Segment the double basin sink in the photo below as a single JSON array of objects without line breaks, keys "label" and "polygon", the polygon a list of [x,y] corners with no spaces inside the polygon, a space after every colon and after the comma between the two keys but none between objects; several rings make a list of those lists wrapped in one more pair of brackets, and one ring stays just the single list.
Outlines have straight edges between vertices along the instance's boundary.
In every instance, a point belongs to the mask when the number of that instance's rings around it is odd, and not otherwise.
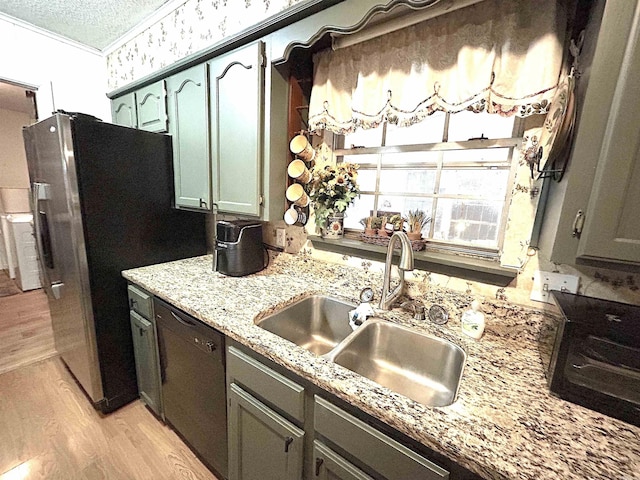
[{"label": "double basin sink", "polygon": [[447,406],[454,402],[459,387],[466,358],[465,352],[458,346],[446,340],[418,332],[406,327],[377,318],[371,318],[354,331],[349,325],[348,314],[356,306],[327,296],[315,295],[296,302],[256,322],[258,326],[382,385],[427,406]]}]

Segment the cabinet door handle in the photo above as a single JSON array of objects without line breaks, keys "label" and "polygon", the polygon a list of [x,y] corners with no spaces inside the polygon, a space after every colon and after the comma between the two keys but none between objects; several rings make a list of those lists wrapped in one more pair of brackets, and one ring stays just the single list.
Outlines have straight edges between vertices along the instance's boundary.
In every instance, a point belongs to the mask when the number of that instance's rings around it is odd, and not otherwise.
[{"label": "cabinet door handle", "polygon": [[578,211],[575,218],[573,223],[572,234],[573,237],[579,237],[582,231],[584,223],[585,218],[584,217],[584,213],[582,210],[578,210]]},{"label": "cabinet door handle", "polygon": [[131,298],[130,301],[130,307],[131,309],[135,309],[137,304],[137,301],[135,299]]},{"label": "cabinet door handle", "polygon": [[315,475],[317,478],[320,474],[320,470],[324,460],[321,457],[317,457],[315,463]]},{"label": "cabinet door handle", "polygon": [[285,442],[285,446],[284,450],[287,454],[289,450],[289,446],[293,443],[294,439],[291,437],[286,437]]},{"label": "cabinet door handle", "polygon": [[208,208],[207,205],[208,204],[204,201],[205,200],[201,198],[199,199],[200,207],[203,208]]},{"label": "cabinet door handle", "polygon": [[144,336],[144,329],[140,327],[139,328],[139,334],[141,337]]}]

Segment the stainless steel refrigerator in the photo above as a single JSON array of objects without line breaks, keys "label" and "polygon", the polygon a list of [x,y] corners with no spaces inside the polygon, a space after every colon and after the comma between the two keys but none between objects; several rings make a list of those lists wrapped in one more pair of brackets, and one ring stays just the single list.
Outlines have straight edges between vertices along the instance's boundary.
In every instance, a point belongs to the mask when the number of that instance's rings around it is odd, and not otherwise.
[{"label": "stainless steel refrigerator", "polygon": [[172,149],[170,136],[152,133],[106,123],[88,115],[58,113],[23,130],[32,190],[32,206],[43,287],[48,297],[56,350],[98,410],[108,413],[138,397],[129,315],[126,280],[121,276],[121,270],[205,254],[206,242],[204,219],[201,214],[173,209]]}]

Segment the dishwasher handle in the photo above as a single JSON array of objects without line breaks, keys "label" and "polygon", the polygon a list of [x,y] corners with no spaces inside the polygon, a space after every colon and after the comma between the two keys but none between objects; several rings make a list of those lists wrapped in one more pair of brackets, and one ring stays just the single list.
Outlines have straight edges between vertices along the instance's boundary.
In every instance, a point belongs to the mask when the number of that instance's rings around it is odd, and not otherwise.
[{"label": "dishwasher handle", "polygon": [[195,322],[191,321],[187,319],[184,319],[171,310],[170,312],[171,316],[182,324],[189,327],[194,327],[196,326]]},{"label": "dishwasher handle", "polygon": [[156,322],[159,337],[171,334],[178,337],[183,341],[191,345],[205,353],[215,358],[224,364],[225,341],[222,333],[192,317],[188,313],[178,310],[174,307],[154,297],[154,306]]}]

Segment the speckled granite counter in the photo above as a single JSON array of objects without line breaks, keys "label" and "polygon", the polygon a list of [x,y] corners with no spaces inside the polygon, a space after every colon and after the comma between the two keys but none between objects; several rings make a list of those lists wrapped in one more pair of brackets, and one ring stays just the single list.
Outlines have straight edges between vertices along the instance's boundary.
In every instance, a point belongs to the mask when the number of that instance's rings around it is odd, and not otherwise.
[{"label": "speckled granite counter", "polygon": [[485,336],[478,342],[460,335],[460,312],[470,304],[470,298],[444,289],[432,290],[425,294],[425,305],[438,302],[448,309],[452,318],[447,325],[440,327],[427,322],[416,323],[405,313],[394,311],[385,314],[386,318],[448,339],[460,345],[467,353],[468,357],[457,401],[449,407],[435,408],[426,407],[290,343],[254,325],[255,318],[311,293],[322,293],[354,301],[363,287],[372,286],[379,293],[382,282],[379,274],[313,260],[303,255],[278,254],[272,257],[270,267],[257,274],[240,278],[226,277],[212,271],[212,257],[207,256],[125,271],[125,277],[281,365],[487,479],[640,479],[640,429],[553,397],[547,392],[541,361],[535,345],[543,314],[499,303],[486,305],[487,325]]}]

